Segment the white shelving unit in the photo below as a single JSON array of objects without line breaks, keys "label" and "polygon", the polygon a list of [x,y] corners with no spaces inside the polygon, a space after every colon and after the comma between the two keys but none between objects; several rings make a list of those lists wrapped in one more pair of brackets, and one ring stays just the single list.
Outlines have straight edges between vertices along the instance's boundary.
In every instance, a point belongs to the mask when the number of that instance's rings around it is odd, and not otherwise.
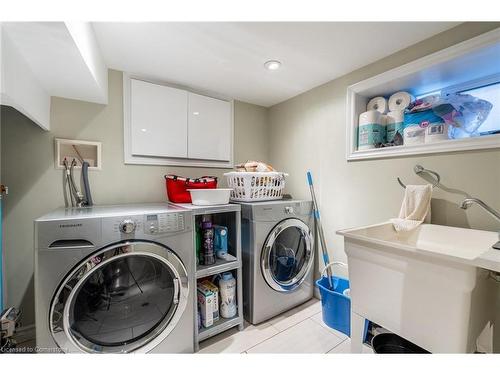
[{"label": "white shelving unit", "polygon": [[[194,218],[195,225],[200,221],[203,215],[212,215],[213,222],[228,227],[228,259],[225,260],[217,259],[215,264],[207,266],[201,265],[196,265],[196,280],[226,272],[231,271],[235,277],[237,282],[237,313],[235,317],[227,319],[221,318],[210,327],[198,329],[197,321],[197,292],[194,293],[195,319],[195,350],[199,350],[199,342],[207,339],[234,327],[238,327],[239,331],[243,329],[243,309],[242,270],[241,231],[241,206],[237,204],[232,204],[212,206],[197,206],[190,204],[175,204],[178,206],[192,210]],[[196,247],[196,241],[193,237],[194,244]]]},{"label": "white shelving unit", "polygon": [[500,55],[500,28],[499,28],[424,57],[394,69],[349,86],[347,90],[347,106],[346,157],[347,161],[370,159],[398,157],[412,155],[483,149],[500,148],[500,134],[460,139],[447,140],[435,143],[410,146],[398,146],[357,151],[358,125],[359,114],[366,111],[368,100],[376,96],[388,96],[398,91],[405,91],[418,95],[449,88],[469,82],[478,82],[486,77],[498,76],[500,72],[500,65],[497,60]]}]

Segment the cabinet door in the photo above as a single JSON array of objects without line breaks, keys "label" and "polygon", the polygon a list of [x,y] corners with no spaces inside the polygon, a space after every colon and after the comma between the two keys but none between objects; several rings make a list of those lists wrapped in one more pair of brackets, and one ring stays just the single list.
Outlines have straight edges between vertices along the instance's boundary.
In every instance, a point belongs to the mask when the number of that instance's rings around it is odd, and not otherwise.
[{"label": "cabinet door", "polygon": [[150,83],[138,80],[131,79],[131,147],[133,155],[182,158],[187,158],[187,91]]},{"label": "cabinet door", "polygon": [[189,93],[188,118],[188,157],[191,159],[197,159],[227,161],[231,160],[233,129],[231,103],[227,101],[220,100],[196,94]]}]

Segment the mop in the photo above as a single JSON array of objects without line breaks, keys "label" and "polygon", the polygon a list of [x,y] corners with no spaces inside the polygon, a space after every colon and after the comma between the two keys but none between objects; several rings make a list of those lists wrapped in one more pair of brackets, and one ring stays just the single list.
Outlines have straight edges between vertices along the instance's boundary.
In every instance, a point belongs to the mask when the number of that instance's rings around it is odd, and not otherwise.
[{"label": "mop", "polygon": [[320,214],[314,190],[312,175],[310,171],[307,172],[307,177],[311,195],[313,203],[313,207],[315,222],[316,227],[319,235],[322,253],[323,260],[325,265],[325,268],[327,275],[330,289],[334,290],[333,289],[332,273],[330,268],[331,262],[330,264],[329,256],[327,251],[326,242],[321,222]]}]

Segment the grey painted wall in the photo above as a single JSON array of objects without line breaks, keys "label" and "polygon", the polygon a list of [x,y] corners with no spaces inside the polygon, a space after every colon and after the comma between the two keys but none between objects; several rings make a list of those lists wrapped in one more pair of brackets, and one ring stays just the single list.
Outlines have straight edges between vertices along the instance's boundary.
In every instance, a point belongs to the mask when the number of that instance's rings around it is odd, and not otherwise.
[{"label": "grey painted wall", "polygon": [[[13,108],[2,107],[2,150],[2,182],[10,187],[10,195],[4,200],[5,234],[6,301],[9,305],[20,306],[23,311],[23,323],[27,325],[34,322],[33,291],[33,219],[56,208],[64,205],[62,190],[62,171],[54,168],[54,137],[102,141],[102,171],[90,171],[90,181],[95,204],[110,204],[165,201],[164,174],[171,173],[188,176],[215,175],[220,177],[224,185],[223,173],[228,170],[132,165],[124,165],[123,160],[123,119],[122,96],[122,74],[117,71],[109,71],[109,104],[105,106],[79,101],[52,97],[51,108],[51,132],[45,132]],[[235,162],[250,159],[267,160],[267,108],[240,102],[235,102]]]},{"label": "grey painted wall", "polygon": [[[500,229],[498,222],[476,206],[464,211],[458,208],[457,204],[466,192],[480,198],[500,210],[500,150],[454,153],[424,156],[350,162],[346,162],[346,92],[347,86],[498,27],[500,23],[483,24],[473,23],[459,26],[351,73],[270,108],[270,161],[277,169],[290,173],[286,189],[297,198],[310,198],[305,174],[308,169],[313,172],[320,198],[320,205],[325,233],[331,258],[345,262],[343,238],[335,234],[335,230],[380,222],[398,215],[404,191],[395,180],[398,175],[407,183],[426,183],[413,173],[413,165],[420,164],[441,174],[443,184],[451,190],[434,190],[432,205],[432,219],[434,223],[454,226],[493,230]],[[497,329],[498,339],[500,344],[500,329]],[[338,268],[337,272],[347,274]],[[500,316],[496,325],[500,325]]]}]

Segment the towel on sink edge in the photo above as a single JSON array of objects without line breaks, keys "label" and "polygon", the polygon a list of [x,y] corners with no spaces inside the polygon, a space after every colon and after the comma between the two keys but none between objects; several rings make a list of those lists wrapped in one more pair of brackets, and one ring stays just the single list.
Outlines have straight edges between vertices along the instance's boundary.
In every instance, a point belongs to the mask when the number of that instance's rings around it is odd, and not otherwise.
[{"label": "towel on sink edge", "polygon": [[430,223],[431,211],[432,185],[428,184],[426,185],[407,185],[405,191],[404,197],[398,218],[391,219],[392,224],[397,232],[406,231],[410,231],[418,227],[423,222]]}]

